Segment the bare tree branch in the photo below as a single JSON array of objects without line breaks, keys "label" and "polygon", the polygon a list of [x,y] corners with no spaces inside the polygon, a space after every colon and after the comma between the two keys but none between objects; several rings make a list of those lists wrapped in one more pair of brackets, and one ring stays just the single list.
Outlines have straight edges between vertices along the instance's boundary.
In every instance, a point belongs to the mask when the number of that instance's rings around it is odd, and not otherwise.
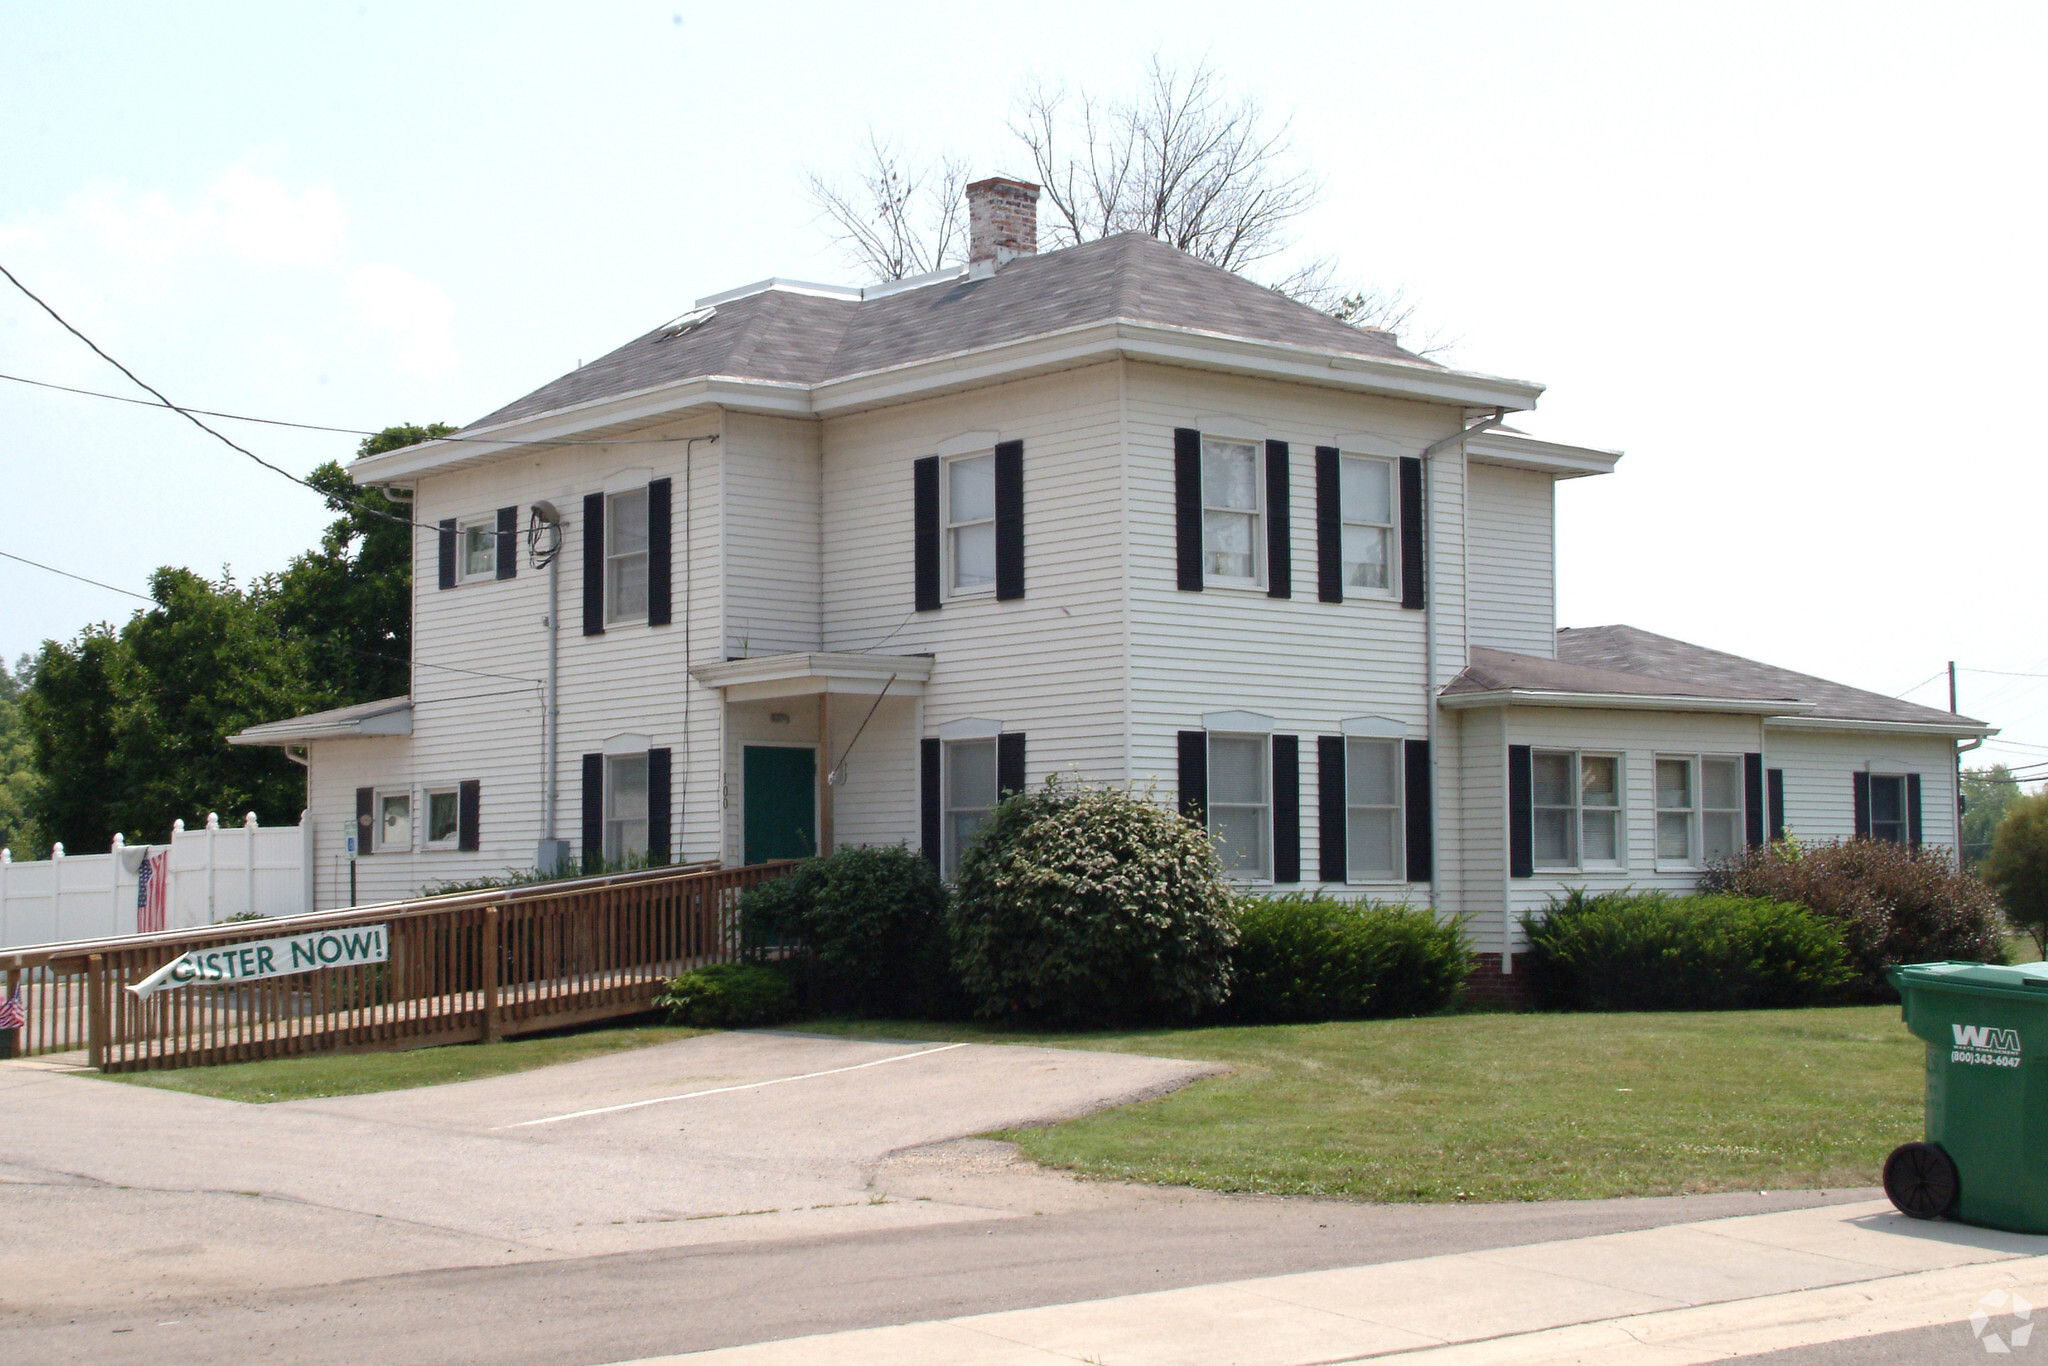
[{"label": "bare tree branch", "polygon": [[970,171],[964,158],[945,153],[935,161],[916,159],[870,129],[851,187],[812,170],[806,174],[806,191],[850,265],[886,281],[934,271],[966,259],[964,188]]}]

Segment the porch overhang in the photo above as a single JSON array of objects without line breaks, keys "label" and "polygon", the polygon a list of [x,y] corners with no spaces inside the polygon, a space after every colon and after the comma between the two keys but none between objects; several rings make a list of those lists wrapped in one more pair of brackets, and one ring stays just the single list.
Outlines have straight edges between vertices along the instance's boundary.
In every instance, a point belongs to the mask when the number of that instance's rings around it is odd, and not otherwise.
[{"label": "porch overhang", "polygon": [[721,690],[727,702],[763,701],[827,695],[876,696],[884,692],[897,697],[921,697],[935,662],[933,656],[835,653],[799,653],[746,658],[699,666],[690,672],[703,685]]},{"label": "porch overhang", "polygon": [[227,737],[228,744],[240,746],[300,746],[310,742],[384,736],[409,736],[412,732],[413,703],[409,697],[397,697],[255,725]]}]

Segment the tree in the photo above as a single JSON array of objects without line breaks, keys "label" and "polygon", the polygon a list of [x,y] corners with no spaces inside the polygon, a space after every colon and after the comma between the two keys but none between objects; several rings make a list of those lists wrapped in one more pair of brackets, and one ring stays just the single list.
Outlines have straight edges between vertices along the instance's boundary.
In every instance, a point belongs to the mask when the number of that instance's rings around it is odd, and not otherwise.
[{"label": "tree", "polygon": [[[1334,259],[1299,252],[1295,226],[1321,199],[1322,184],[1295,154],[1288,119],[1272,117],[1256,98],[1228,94],[1222,76],[1206,59],[1184,69],[1154,53],[1133,92],[1117,97],[1030,82],[1017,95],[1009,130],[1043,190],[1051,212],[1041,217],[1041,240],[1054,249],[1126,232],[1144,232],[1219,267],[1245,275],[1357,327],[1395,330],[1411,321],[1415,308],[1401,294],[1341,283]],[[967,161],[954,153],[919,158],[871,131],[851,187],[811,171],[806,188],[851,265],[890,281],[956,264],[965,258],[967,231],[963,198]]]},{"label": "tree", "polygon": [[29,735],[21,715],[21,695],[34,678],[34,661],[24,654],[11,672],[0,662],[0,848],[11,849],[25,858],[42,848],[42,841],[28,808],[37,781]]},{"label": "tree", "polygon": [[2048,958],[2048,792],[2014,799],[1997,827],[1984,869],[1984,878],[1999,894],[2008,920],[2029,933],[2041,955]]},{"label": "tree", "polygon": [[1962,826],[1961,857],[1966,867],[1980,871],[1992,848],[1994,833],[2010,807],[2025,795],[2005,764],[1993,764],[1989,769],[1965,769],[1962,774],[1961,788],[1965,807]]}]

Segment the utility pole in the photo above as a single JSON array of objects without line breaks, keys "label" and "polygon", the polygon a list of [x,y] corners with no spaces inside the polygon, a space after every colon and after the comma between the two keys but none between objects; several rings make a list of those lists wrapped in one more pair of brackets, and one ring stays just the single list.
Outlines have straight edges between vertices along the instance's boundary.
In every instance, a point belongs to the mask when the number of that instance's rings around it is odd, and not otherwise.
[{"label": "utility pole", "polygon": [[1958,714],[1956,668],[1955,662],[1951,659],[1947,665],[1950,710],[1952,714]]}]

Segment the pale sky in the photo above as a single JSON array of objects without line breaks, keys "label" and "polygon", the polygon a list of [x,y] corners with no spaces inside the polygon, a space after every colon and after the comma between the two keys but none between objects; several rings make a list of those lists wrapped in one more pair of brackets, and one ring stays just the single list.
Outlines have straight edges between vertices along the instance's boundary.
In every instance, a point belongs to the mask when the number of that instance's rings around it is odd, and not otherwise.
[{"label": "pale sky", "polygon": [[[1360,279],[1409,291],[1430,324],[1461,339],[1446,362],[1548,384],[1528,431],[1628,452],[1615,475],[1560,486],[1560,624],[1622,622],[1893,694],[1945,706],[1944,662],[1962,666],[1962,709],[2006,728],[1979,759],[2048,763],[2048,656],[2040,526],[2048,500],[2037,400],[2048,305],[2042,238],[2048,6],[1353,4],[714,5],[650,4],[56,5],[0,0],[0,261],[143,376],[183,404],[346,427],[473,418],[687,309],[695,297],[774,274],[854,284],[801,191],[805,169],[844,170],[867,126],[916,146],[959,148],[981,172],[1029,170],[1005,130],[1014,93],[1028,76],[1121,90],[1155,48],[1182,62],[1208,55],[1231,86],[1292,117],[1298,149],[1328,188],[1301,235]],[[0,549],[140,591],[160,563],[258,576],[312,544],[327,516],[317,499],[164,414],[0,383]],[[7,658],[129,612],[128,600],[0,559],[0,650]],[[10,289],[0,294],[0,372],[120,393],[127,384]],[[235,424],[230,434],[294,470],[350,453],[355,439]]]}]

